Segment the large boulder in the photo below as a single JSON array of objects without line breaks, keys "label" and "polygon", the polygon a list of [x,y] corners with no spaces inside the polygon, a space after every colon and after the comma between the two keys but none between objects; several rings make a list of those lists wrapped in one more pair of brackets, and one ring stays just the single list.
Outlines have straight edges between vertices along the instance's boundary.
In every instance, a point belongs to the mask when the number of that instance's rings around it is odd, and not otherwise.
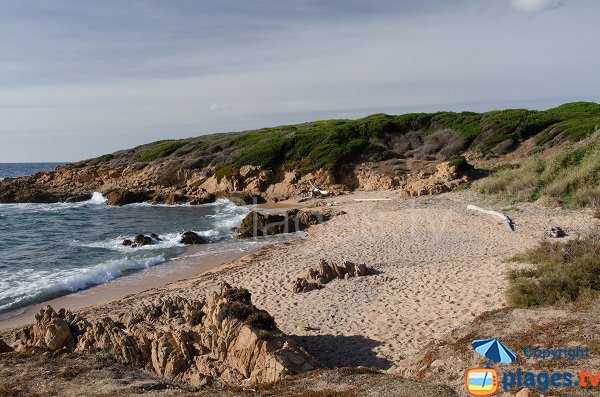
[{"label": "large boulder", "polygon": [[147,192],[143,191],[136,191],[124,189],[114,189],[103,193],[104,197],[107,199],[106,204],[114,206],[121,206],[129,204],[147,202],[151,197]]},{"label": "large boulder", "polygon": [[111,353],[118,362],[139,367],[165,378],[171,382],[184,383],[194,387],[210,382],[222,385],[235,386],[278,381],[284,377],[320,368],[320,364],[278,329],[274,319],[266,312],[252,305],[250,291],[222,284],[218,289],[208,294],[206,301],[197,301],[179,296],[164,296],[157,300],[152,299],[130,308],[115,316],[91,320],[64,310],[56,312],[50,307],[44,308],[36,318],[36,324],[22,329],[17,335],[18,350],[28,350],[34,347],[56,350],[63,348],[84,354],[91,354],[102,351]]},{"label": "large boulder", "polygon": [[180,241],[181,244],[190,245],[195,245],[202,244],[206,243],[206,240],[202,237],[196,233],[192,231],[187,231],[182,234]]},{"label": "large boulder", "polygon": [[152,243],[152,238],[148,236],[141,234],[139,234],[135,236],[133,242],[136,246],[143,246],[148,245]]},{"label": "large boulder", "polygon": [[264,214],[254,211],[248,213],[242,222],[238,230],[238,238],[258,237],[278,234],[283,233],[290,233],[305,230],[312,226],[328,220],[335,215],[333,212],[327,213],[305,210],[293,209],[287,211],[283,214]]},{"label": "large boulder", "polygon": [[35,317],[36,323],[18,333],[18,336],[21,342],[55,351],[63,349],[73,350],[75,340],[69,326],[64,317],[67,312],[63,309],[57,313],[52,307],[48,306],[40,311]]}]

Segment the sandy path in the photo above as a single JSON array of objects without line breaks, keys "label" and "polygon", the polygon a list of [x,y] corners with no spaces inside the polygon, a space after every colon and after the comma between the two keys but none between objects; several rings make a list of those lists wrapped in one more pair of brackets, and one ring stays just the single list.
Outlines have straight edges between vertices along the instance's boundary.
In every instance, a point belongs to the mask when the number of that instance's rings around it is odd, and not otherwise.
[{"label": "sandy path", "polygon": [[[515,221],[516,231],[510,233],[499,220],[483,214],[467,210],[466,205],[471,203],[498,210],[506,209],[509,205],[465,191],[432,197],[402,200],[392,193],[358,193],[334,199],[347,214],[312,228],[306,237],[264,248],[233,263],[223,270],[148,291],[104,306],[83,310],[89,314],[116,314],[147,300],[156,300],[165,294],[177,294],[200,298],[221,280],[247,288],[252,292],[254,304],[273,314],[283,332],[297,336],[298,342],[324,363],[331,366],[360,365],[373,366],[393,371],[403,359],[413,354],[431,340],[437,340],[453,329],[467,323],[479,314],[505,305],[505,271],[518,265],[504,260],[533,245],[541,238],[548,223],[558,224],[572,234],[585,231],[593,225],[592,216],[584,211],[551,210],[531,204],[521,204],[506,211]],[[317,265],[319,258],[341,262],[347,260],[366,263],[382,273],[378,275],[355,279],[333,281],[323,289],[302,294],[294,294],[291,289],[295,279],[306,274],[308,268]],[[372,198],[394,196],[394,201],[356,203],[353,198]]]}]

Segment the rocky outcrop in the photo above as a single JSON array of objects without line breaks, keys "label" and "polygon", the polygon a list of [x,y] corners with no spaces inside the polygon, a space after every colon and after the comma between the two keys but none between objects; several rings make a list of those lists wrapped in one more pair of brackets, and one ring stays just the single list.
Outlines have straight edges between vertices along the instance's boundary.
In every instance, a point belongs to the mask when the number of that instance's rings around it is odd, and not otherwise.
[{"label": "rocky outcrop", "polygon": [[353,172],[353,176],[356,181],[356,188],[366,191],[393,190],[398,186],[398,181],[390,176],[374,171],[369,165],[362,165],[356,167]]},{"label": "rocky outcrop", "polygon": [[153,233],[149,236],[143,234],[139,234],[135,236],[131,239],[127,238],[122,241],[121,245],[126,246],[133,248],[144,246],[152,244],[156,244],[162,241],[162,240],[157,234]]},{"label": "rocky outcrop", "polygon": [[143,246],[148,245],[152,243],[152,239],[150,236],[146,236],[142,234],[139,234],[134,237],[133,243],[138,246]]},{"label": "rocky outcrop", "polygon": [[289,210],[282,214],[264,214],[254,211],[247,214],[238,229],[238,238],[246,238],[272,235],[284,233],[289,233],[306,230],[311,226],[324,222],[330,219],[334,216],[342,214],[342,211],[325,211],[321,212],[295,209]]},{"label": "rocky outcrop", "polygon": [[148,192],[142,191],[133,191],[125,189],[116,189],[103,192],[104,197],[107,199],[106,204],[114,206],[121,206],[136,203],[140,203],[148,201],[151,197]]},{"label": "rocky outcrop", "polygon": [[276,381],[286,376],[316,369],[321,365],[278,330],[272,317],[252,305],[250,293],[246,290],[222,284],[219,289],[209,294],[206,301],[194,301],[181,297],[165,297],[159,301],[122,314],[117,318],[104,317],[93,321],[63,309],[57,312],[48,306],[37,315],[35,324],[18,332],[16,344],[17,350],[27,350],[35,347],[56,351],[60,350],[80,352],[88,354],[103,351],[112,352],[116,360],[122,363],[139,367],[172,381],[197,386],[210,382],[225,385],[241,385]]},{"label": "rocky outcrop", "polygon": [[58,167],[55,171],[35,174],[27,177],[0,181],[0,203],[77,201],[88,200],[94,191],[101,192],[107,199],[107,204],[117,206],[143,202],[171,204],[202,204],[214,201],[216,197],[228,197],[240,204],[251,204],[267,201],[274,202],[307,194],[317,187],[334,195],[353,189],[370,190],[387,190],[401,188],[407,196],[438,193],[450,190],[468,179],[448,163],[439,164],[435,173],[420,172],[411,174],[374,163],[366,163],[359,165],[346,165],[343,170],[337,170],[337,179],[332,171],[322,169],[304,174],[297,170],[283,170],[273,171],[250,165],[243,166],[238,169],[232,166],[207,166],[197,169],[194,164],[175,159],[159,159],[149,163],[130,162],[100,163],[89,162],[84,165]]},{"label": "rocky outcrop", "polygon": [[324,288],[324,286],[316,282],[311,282],[309,281],[305,278],[297,278],[293,286],[293,291],[296,293],[302,293],[309,292],[315,290]]},{"label": "rocky outcrop", "polygon": [[202,244],[206,243],[206,240],[196,233],[192,231],[187,231],[182,234],[180,241],[181,244],[190,245],[195,245]]},{"label": "rocky outcrop", "polygon": [[430,195],[448,192],[459,186],[469,182],[470,178],[456,167],[447,162],[437,164],[434,174],[430,174],[423,172],[410,175],[400,185],[401,191],[401,195],[405,197],[414,197],[424,195]]},{"label": "rocky outcrop", "polygon": [[0,354],[4,353],[8,353],[13,351],[13,348],[0,339]]},{"label": "rocky outcrop", "polygon": [[321,258],[318,267],[309,269],[307,278],[298,278],[294,283],[293,290],[298,293],[303,292],[308,292],[313,290],[322,288],[323,285],[328,283],[335,279],[344,279],[365,276],[375,274],[375,271],[364,264],[356,264],[347,260],[341,266],[333,262],[330,263]]}]

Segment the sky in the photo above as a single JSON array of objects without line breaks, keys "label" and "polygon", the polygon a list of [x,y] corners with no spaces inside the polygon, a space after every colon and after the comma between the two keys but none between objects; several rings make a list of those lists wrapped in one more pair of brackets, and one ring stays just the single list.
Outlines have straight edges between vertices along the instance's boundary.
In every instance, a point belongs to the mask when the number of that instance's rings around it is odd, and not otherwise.
[{"label": "sky", "polygon": [[462,110],[482,111],[507,108],[544,109],[575,100],[600,102],[600,23],[600,1],[594,0],[240,0],[0,0],[0,162],[76,161],[154,141],[332,118],[356,118],[379,112],[398,114],[415,111]]}]

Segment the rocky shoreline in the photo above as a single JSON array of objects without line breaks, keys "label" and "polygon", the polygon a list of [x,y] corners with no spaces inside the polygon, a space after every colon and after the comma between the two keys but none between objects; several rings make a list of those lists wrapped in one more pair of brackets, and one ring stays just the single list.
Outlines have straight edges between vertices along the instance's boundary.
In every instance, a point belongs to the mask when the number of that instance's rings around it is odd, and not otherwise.
[{"label": "rocky shoreline", "polygon": [[451,163],[431,163],[413,172],[397,173],[385,169],[393,166],[394,162],[387,162],[360,165],[350,168],[343,178],[336,178],[331,171],[321,170],[311,173],[303,174],[296,170],[275,172],[256,166],[243,166],[222,176],[217,168],[197,170],[183,169],[180,164],[167,161],[159,161],[148,164],[132,164],[127,166],[106,164],[77,166],[73,165],[62,166],[53,171],[37,173],[26,177],[10,178],[0,181],[0,203],[42,203],[89,201],[94,192],[101,192],[109,205],[124,205],[143,202],[158,204],[203,204],[212,202],[221,197],[226,198],[240,204],[255,204],[267,202],[276,202],[308,194],[317,186],[334,195],[353,190],[372,191],[398,189],[407,197],[446,192],[469,181],[470,177]]}]

